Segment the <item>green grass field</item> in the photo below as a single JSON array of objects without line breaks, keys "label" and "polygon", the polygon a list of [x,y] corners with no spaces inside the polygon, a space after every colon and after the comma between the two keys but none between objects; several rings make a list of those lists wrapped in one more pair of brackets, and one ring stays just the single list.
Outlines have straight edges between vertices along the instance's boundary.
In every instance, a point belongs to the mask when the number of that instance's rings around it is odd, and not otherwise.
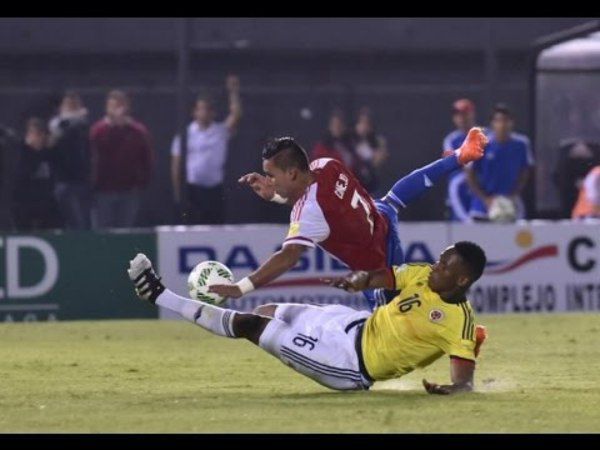
[{"label": "green grass field", "polygon": [[483,349],[476,376],[477,392],[453,397],[429,396],[420,387],[422,376],[440,382],[448,382],[448,360],[444,358],[423,371],[417,371],[402,379],[379,384],[369,392],[340,393],[331,391],[296,373],[248,342],[214,337],[189,323],[151,320],[136,321],[0,324],[0,432],[600,432],[600,315],[567,315],[523,316],[479,316],[478,322],[488,325],[490,338]]}]

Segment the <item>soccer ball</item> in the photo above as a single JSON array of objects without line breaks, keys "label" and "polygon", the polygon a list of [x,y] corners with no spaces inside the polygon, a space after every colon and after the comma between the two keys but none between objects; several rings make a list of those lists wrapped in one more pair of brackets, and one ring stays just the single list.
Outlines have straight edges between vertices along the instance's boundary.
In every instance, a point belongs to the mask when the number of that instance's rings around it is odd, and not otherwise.
[{"label": "soccer ball", "polygon": [[208,286],[215,284],[233,284],[234,280],[233,274],[227,266],[217,261],[205,261],[197,264],[188,276],[188,288],[190,296],[193,299],[216,305],[223,303],[225,298],[215,293],[208,292]]},{"label": "soccer ball", "polygon": [[496,196],[492,201],[488,211],[488,217],[490,221],[497,222],[515,222],[517,213],[515,203],[509,198],[505,196]]}]

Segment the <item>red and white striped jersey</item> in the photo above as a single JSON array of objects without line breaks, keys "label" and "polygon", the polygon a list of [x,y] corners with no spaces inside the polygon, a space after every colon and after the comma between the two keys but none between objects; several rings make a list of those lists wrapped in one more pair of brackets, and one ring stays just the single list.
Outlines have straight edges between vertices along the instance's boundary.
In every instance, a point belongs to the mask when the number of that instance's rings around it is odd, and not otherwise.
[{"label": "red and white striped jersey", "polygon": [[376,208],[372,199],[353,174],[339,161],[328,158],[319,158],[311,163],[310,168],[317,180],[307,188],[305,194],[294,204],[290,217],[290,228],[283,245],[298,244],[310,247],[319,246],[345,263],[353,270],[373,270],[386,267],[386,255],[388,224],[386,219]]}]

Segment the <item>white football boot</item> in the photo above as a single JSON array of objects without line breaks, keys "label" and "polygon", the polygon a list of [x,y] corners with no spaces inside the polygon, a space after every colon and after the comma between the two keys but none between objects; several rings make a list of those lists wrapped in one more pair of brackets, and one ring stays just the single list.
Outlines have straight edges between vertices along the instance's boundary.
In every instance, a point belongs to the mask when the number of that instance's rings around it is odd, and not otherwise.
[{"label": "white football boot", "polygon": [[164,285],[160,282],[161,278],[156,274],[148,257],[142,253],[138,253],[130,263],[128,271],[128,274],[134,285],[136,294],[140,299],[148,301],[154,304],[157,298],[165,289]]}]

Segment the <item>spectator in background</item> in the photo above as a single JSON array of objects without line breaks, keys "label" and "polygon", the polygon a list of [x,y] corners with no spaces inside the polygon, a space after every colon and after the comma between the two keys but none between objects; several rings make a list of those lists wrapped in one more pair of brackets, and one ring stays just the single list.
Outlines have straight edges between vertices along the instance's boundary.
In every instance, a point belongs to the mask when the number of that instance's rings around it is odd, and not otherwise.
[{"label": "spectator in background", "polygon": [[92,224],[95,229],[114,227],[133,227],[140,204],[141,192],[149,184],[154,157],[149,133],[144,125],[130,116],[130,100],[127,94],[119,90],[114,90],[108,93],[106,104],[106,116],[93,125],[90,132],[91,174],[93,193]]},{"label": "spectator in background", "polygon": [[[472,195],[464,170],[460,168],[449,174],[446,203],[449,213],[449,220],[467,222],[471,220],[469,213]],[[468,99],[464,98],[455,101],[452,106],[452,120],[456,129],[448,134],[443,141],[443,156],[448,155],[461,146],[470,128],[475,126],[476,109],[474,103]]]},{"label": "spectator in background", "polygon": [[340,161],[347,167],[353,170],[355,163],[355,154],[353,138],[347,127],[344,116],[340,110],[334,110],[330,116],[329,120],[328,129],[323,137],[314,147],[311,153],[311,159],[326,158],[332,158]]},{"label": "spectator in background", "polygon": [[600,218],[600,165],[593,167],[586,176],[581,186],[578,198],[572,212],[572,218],[575,219],[596,218]]},{"label": "spectator in background", "polygon": [[579,195],[581,186],[586,176],[592,167],[600,164],[600,143],[588,140],[578,139],[566,139],[561,141],[558,150],[558,158],[553,176],[553,179],[558,188],[561,202],[561,217],[570,217]]},{"label": "spectator in background", "polygon": [[[227,157],[229,140],[236,129],[242,114],[241,102],[239,93],[240,83],[237,76],[229,75],[226,80],[226,85],[229,95],[229,114],[223,122],[216,122],[213,101],[204,95],[197,98],[193,114],[194,121],[189,124],[187,131],[187,144],[186,181],[185,185],[191,209],[188,213],[188,222],[195,224],[219,224],[224,223],[225,216],[224,187],[224,167]],[[180,177],[181,171],[180,138],[177,134],[173,140],[171,148],[171,175],[175,200],[179,204],[181,200],[181,182]]]},{"label": "spectator in background", "polygon": [[24,143],[21,143],[16,168],[12,199],[12,214],[14,223],[18,231],[33,231],[60,227],[61,221],[53,194],[54,182],[49,161],[50,153],[48,146],[48,132],[43,120],[36,118],[32,118],[27,121]]},{"label": "spectator in background", "polygon": [[55,196],[64,220],[65,228],[73,230],[85,230],[90,228],[90,220],[89,163],[89,128],[88,113],[79,94],[73,91],[67,91],[63,97],[59,109],[58,114],[49,121],[52,170],[56,178]]},{"label": "spectator in background", "polygon": [[510,197],[515,203],[518,218],[525,218],[524,206],[520,196],[528,180],[530,172],[534,162],[528,138],[521,134],[513,133],[514,125],[514,119],[510,110],[505,105],[499,104],[494,107],[491,119],[491,131],[488,135],[489,143],[486,148],[484,157],[472,164],[467,170],[467,178],[471,189],[474,194],[471,202],[470,213],[471,217],[478,219],[488,219],[488,209],[494,197],[500,195]]},{"label": "spectator in background", "polygon": [[363,185],[371,194],[377,189],[379,180],[378,181],[377,170],[388,157],[387,143],[384,137],[376,133],[370,111],[366,108],[362,108],[358,115],[353,137],[354,141],[353,146],[355,150],[356,157],[359,162],[359,167],[360,177],[363,181]]}]

